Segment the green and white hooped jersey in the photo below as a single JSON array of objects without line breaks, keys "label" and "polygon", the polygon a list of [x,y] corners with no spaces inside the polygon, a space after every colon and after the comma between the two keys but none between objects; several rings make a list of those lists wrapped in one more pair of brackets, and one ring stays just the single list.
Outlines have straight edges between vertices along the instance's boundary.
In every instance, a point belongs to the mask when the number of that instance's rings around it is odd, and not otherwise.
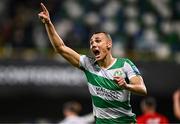
[{"label": "green and white hooped jersey", "polygon": [[132,113],[132,109],[130,103],[130,92],[121,88],[121,87],[117,85],[117,83],[113,80],[113,76],[120,76],[124,77],[127,82],[129,82],[129,79],[133,77],[133,76],[140,75],[140,74],[138,70],[134,64],[128,59],[122,58],[117,58],[114,62],[109,68],[105,69],[100,68],[93,58],[91,58],[84,55],[83,54],[80,58],[80,66],[81,68],[84,72],[86,76],[88,83],[89,90],[92,98],[93,108],[93,112],[96,119],[96,124],[110,124],[129,123],[136,122],[135,115],[136,114]]}]

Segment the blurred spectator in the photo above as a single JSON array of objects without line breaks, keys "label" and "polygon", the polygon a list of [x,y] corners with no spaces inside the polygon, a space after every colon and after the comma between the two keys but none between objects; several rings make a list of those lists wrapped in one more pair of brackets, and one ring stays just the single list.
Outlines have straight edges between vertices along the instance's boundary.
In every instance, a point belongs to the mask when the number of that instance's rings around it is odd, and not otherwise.
[{"label": "blurred spectator", "polygon": [[178,89],[178,90],[174,92],[173,97],[173,104],[174,114],[176,117],[176,118],[180,120],[180,89]]},{"label": "blurred spectator", "polygon": [[66,118],[59,123],[60,124],[88,124],[94,121],[93,116],[93,114],[90,114],[83,117],[80,117],[79,114],[81,112],[82,108],[81,104],[75,101],[72,101],[65,103],[63,107],[63,113],[65,117]]},{"label": "blurred spectator", "polygon": [[168,119],[163,115],[158,113],[157,111],[156,113],[156,102],[154,98],[153,97],[149,97],[147,98],[143,100],[142,99],[141,105],[141,109],[143,113],[144,114],[138,117],[137,118],[137,123],[140,124],[165,124],[169,123]]}]

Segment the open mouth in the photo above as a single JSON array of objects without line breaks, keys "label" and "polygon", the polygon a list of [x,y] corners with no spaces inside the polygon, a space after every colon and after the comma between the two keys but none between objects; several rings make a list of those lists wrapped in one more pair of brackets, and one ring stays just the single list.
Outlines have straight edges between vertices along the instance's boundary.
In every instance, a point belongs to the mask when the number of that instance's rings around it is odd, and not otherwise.
[{"label": "open mouth", "polygon": [[96,57],[100,55],[100,51],[98,50],[93,50],[93,52],[95,56]]}]

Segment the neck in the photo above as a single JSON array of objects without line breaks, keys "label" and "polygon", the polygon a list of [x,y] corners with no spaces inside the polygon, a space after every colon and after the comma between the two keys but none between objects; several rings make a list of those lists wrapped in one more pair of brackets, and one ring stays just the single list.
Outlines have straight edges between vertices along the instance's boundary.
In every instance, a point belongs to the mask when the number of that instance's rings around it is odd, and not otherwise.
[{"label": "neck", "polygon": [[155,110],[148,110],[144,112],[147,114],[151,114],[155,113]]},{"label": "neck", "polygon": [[99,61],[97,61],[98,65],[103,68],[107,68],[109,66],[114,62],[115,58],[113,58],[111,54],[108,54],[105,58]]}]

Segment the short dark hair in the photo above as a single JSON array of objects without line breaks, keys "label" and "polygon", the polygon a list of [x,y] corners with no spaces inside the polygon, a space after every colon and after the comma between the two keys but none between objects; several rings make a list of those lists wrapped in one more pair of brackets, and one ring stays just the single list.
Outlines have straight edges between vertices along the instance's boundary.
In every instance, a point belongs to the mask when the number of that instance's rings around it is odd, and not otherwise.
[{"label": "short dark hair", "polygon": [[63,110],[68,111],[74,112],[78,114],[81,112],[82,107],[80,103],[75,101],[71,101],[66,103],[63,105]]},{"label": "short dark hair", "polygon": [[148,97],[142,100],[142,105],[145,105],[149,107],[153,107],[156,108],[156,102],[155,98],[151,97]]},{"label": "short dark hair", "polygon": [[103,33],[108,39],[112,41],[112,39],[109,33],[104,31],[96,31],[94,32],[93,32],[91,36],[93,36],[95,34]]}]

